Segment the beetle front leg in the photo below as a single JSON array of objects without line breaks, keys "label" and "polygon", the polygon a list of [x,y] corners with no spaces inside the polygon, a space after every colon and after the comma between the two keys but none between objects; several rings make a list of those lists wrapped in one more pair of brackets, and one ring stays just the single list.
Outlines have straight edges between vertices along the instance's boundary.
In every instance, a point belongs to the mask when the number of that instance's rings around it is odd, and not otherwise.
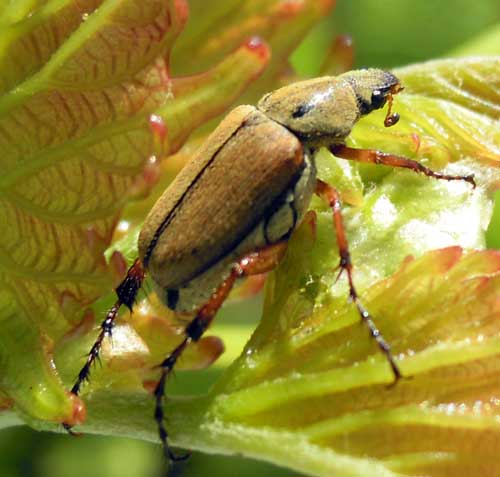
[{"label": "beetle front leg", "polygon": [[344,270],[347,275],[349,287],[349,294],[351,299],[356,306],[362,321],[368,326],[371,336],[376,342],[379,348],[385,355],[391,367],[396,383],[402,376],[401,372],[395,361],[389,344],[384,338],[374,322],[372,317],[360,302],[353,280],[353,268],[341,212],[341,202],[339,193],[334,187],[318,179],[316,187],[316,194],[327,202],[332,209],[334,226],[339,250],[340,260],[339,268],[341,274]]},{"label": "beetle front leg", "polygon": [[252,253],[239,260],[232,268],[229,275],[213,294],[208,302],[199,309],[195,317],[185,328],[185,337],[181,342],[160,365],[161,375],[154,392],[155,398],[155,411],[154,416],[158,426],[158,430],[166,458],[172,461],[184,460],[189,455],[176,456],[168,446],[168,434],[164,424],[163,398],[165,394],[166,381],[176,362],[190,343],[199,341],[202,336],[213,320],[216,314],[229,294],[237,278],[269,272],[276,267],[283,257],[287,248],[287,242],[279,242]]},{"label": "beetle front leg", "polygon": [[351,148],[343,145],[335,145],[328,148],[336,157],[361,162],[384,165],[393,167],[406,168],[425,175],[429,177],[450,181],[460,180],[470,183],[475,189],[476,185],[473,174],[464,176],[443,174],[426,167],[417,161],[409,159],[405,157],[376,150]]}]

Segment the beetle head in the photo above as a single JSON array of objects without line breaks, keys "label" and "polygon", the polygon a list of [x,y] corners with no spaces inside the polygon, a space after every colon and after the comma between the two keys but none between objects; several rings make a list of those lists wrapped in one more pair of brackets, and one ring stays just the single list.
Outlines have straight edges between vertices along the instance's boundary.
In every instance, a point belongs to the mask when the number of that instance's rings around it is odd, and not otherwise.
[{"label": "beetle head", "polygon": [[348,72],[339,77],[348,81],[352,88],[356,96],[360,115],[365,115],[374,110],[382,108],[392,96],[402,90],[401,84],[397,77],[391,73],[383,70],[370,68]]},{"label": "beetle head", "polygon": [[[360,117],[384,106],[401,88],[399,81],[393,74],[379,69],[367,69],[348,72],[336,77],[325,77],[308,80],[292,84],[279,89],[264,96],[257,105],[258,109],[271,119],[283,125],[299,137],[302,142],[311,146],[315,147],[343,142],[350,133],[355,123]],[[386,125],[391,125],[397,122],[398,116],[394,114],[386,121]]]}]

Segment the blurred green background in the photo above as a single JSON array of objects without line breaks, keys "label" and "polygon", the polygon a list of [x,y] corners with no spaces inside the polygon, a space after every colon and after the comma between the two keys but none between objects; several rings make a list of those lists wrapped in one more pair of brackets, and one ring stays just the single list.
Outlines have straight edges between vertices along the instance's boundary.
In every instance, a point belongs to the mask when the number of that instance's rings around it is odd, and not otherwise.
[{"label": "blurred green background", "polygon": [[[338,0],[334,12],[316,28],[292,57],[293,64],[299,73],[305,75],[317,75],[323,57],[333,38],[339,34],[349,34],[354,39],[355,67],[371,66],[390,67],[454,54],[497,53],[500,48],[500,3],[496,0],[387,0],[378,0]],[[164,475],[164,469],[159,446],[127,439],[88,436],[73,438],[63,435],[35,432],[24,427],[0,431],[0,477],[120,477],[144,477]],[[213,334],[223,336],[228,350],[216,365],[202,372],[178,372],[170,385],[170,392],[178,394],[203,393],[238,353],[247,339],[259,315],[261,302],[258,297],[242,304],[230,304],[224,308],[212,330]],[[289,477],[298,474],[266,464],[235,457],[210,456],[194,453],[192,458],[176,470],[176,474],[191,477],[214,475],[220,477],[232,476]],[[490,247],[500,248],[500,208],[497,203],[494,217],[488,233],[488,243]],[[489,37],[487,44],[481,40]]]}]

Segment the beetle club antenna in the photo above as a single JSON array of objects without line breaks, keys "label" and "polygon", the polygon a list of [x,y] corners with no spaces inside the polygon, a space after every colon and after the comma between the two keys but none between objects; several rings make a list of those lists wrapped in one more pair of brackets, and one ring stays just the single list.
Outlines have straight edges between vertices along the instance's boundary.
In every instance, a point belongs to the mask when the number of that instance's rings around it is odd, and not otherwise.
[{"label": "beetle club antenna", "polygon": [[388,107],[385,119],[384,120],[384,124],[386,127],[390,127],[394,125],[399,121],[400,117],[399,113],[392,113],[393,100],[393,96],[398,93],[404,89],[402,85],[398,83],[392,87],[390,93],[387,98]]}]

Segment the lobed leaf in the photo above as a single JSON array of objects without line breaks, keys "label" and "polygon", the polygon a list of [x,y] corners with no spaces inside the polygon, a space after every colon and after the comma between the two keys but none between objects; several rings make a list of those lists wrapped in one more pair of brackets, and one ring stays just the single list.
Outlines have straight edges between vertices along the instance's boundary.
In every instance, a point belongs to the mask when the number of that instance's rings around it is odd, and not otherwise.
[{"label": "lobed leaf", "polygon": [[[227,106],[262,68],[266,57],[245,47],[231,55],[211,72],[198,79],[199,91],[174,98],[165,58],[186,19],[185,2],[148,2],[121,1],[98,4],[51,3],[35,10],[25,18],[5,26],[3,68],[13,73],[5,85],[6,91],[0,99],[0,136],[4,173],[0,181],[2,220],[6,232],[2,240],[1,308],[2,332],[0,387],[21,410],[41,419],[72,421],[78,407],[68,395],[53,363],[54,344],[90,329],[94,316],[81,310],[112,286],[113,272],[104,262],[103,252],[110,242],[119,211],[143,183],[140,176],[149,156],[164,154],[179,147],[192,129]],[[169,134],[159,142],[151,131],[147,118],[153,113],[165,116]],[[217,75],[231,68],[226,81],[218,81]],[[39,44],[52,48],[43,55],[36,49]],[[213,95],[213,101],[207,104],[202,96],[203,92]],[[15,69],[18,56],[23,56],[23,69]],[[219,94],[229,84],[233,95]],[[192,122],[178,123],[188,114]],[[48,34],[54,35],[53,43],[45,41]],[[129,50],[126,46],[125,37],[133,41]],[[32,50],[24,48],[25,43],[33,46]]]},{"label": "lobed leaf", "polygon": [[[492,208],[491,193],[498,185],[500,67],[496,57],[433,61],[395,71],[407,88],[394,102],[402,120],[392,129],[382,128],[384,111],[371,114],[357,126],[348,140],[352,146],[381,148],[457,174],[475,173],[478,186],[473,192],[468,184],[438,182],[409,172],[347,163],[322,152],[318,158],[320,177],[338,186],[346,203],[345,216],[358,290],[391,345],[405,378],[393,387],[391,370],[346,299],[346,280],[337,280],[338,261],[330,212],[318,200],[291,242],[286,259],[267,282],[263,319],[240,358],[226,371],[207,397],[168,401],[166,410],[172,443],[211,452],[238,453],[264,459],[313,475],[391,476],[418,475],[500,475],[495,449],[499,443],[498,378],[500,353],[497,302],[500,256],[495,252],[481,251]],[[4,173],[0,179],[0,214],[5,232],[0,245],[0,419],[3,426],[29,421],[34,427],[55,429],[45,421],[77,422],[84,417],[81,404],[67,396],[63,379],[69,384],[95,336],[95,321],[113,298],[108,294],[88,309],[126,268],[122,255],[133,256],[140,218],[171,177],[173,169],[158,165],[158,158],[178,151],[192,130],[228,107],[262,71],[270,53],[263,43],[243,42],[249,32],[261,32],[271,44],[276,61],[247,97],[274,87],[286,68],[286,57],[313,23],[327,11],[332,2],[250,2],[242,7],[234,2],[212,2],[177,40],[188,16],[184,0],[142,2],[122,0],[40,2],[25,0],[0,7],[0,58],[3,74],[0,86],[0,143]],[[132,320],[124,320],[103,350],[103,370],[95,373],[84,397],[90,411],[83,431],[158,440],[151,416],[152,365],[179,340],[176,328],[153,308],[141,303]],[[183,366],[205,367],[223,351],[221,340],[209,336],[191,350]],[[107,266],[103,258],[123,206],[131,199],[146,195],[158,183],[149,198],[130,208],[120,226],[125,232]],[[180,79],[176,74],[184,72],[203,71]],[[202,2],[192,2],[193,11],[203,8]],[[177,156],[189,156],[189,146]]]},{"label": "lobed leaf", "polygon": [[[123,207],[132,200],[146,196],[161,177],[160,159],[176,152],[196,128],[227,109],[259,75],[269,61],[270,49],[262,40],[237,37],[220,56],[205,59],[194,53],[185,56],[198,65],[196,74],[180,77],[169,62],[188,17],[186,0],[122,0],[42,1],[24,0],[0,5],[0,145],[3,173],[0,179],[0,218],[5,232],[0,244],[0,406],[5,410],[13,407],[26,418],[75,423],[84,418],[83,404],[66,393],[96,334],[95,326],[112,297],[111,289],[127,267],[121,253],[112,254],[108,265],[103,256],[111,241]],[[178,337],[178,329],[160,318],[158,313],[145,308],[132,327],[124,322],[116,329],[113,345],[105,344],[103,360],[107,364],[89,389],[113,385],[133,389],[147,387],[151,368]],[[197,368],[208,364],[222,352],[221,341],[210,337],[190,352],[185,364]],[[296,43],[323,11],[315,10],[305,27],[294,26],[301,17],[275,18],[275,27],[286,21]],[[199,34],[196,39],[205,45],[211,37],[225,34],[223,30]],[[253,35],[266,32],[260,27],[251,29]],[[248,10],[250,16],[259,14],[259,7]],[[105,294],[92,309],[88,306]],[[271,8],[279,9],[277,2],[270,2]],[[277,59],[287,53],[273,52]],[[228,21],[225,29],[235,29]]]},{"label": "lobed leaf", "polygon": [[[473,251],[484,247],[484,234],[492,209],[491,193],[498,180],[498,125],[495,98],[500,86],[498,59],[445,61],[413,66],[396,74],[403,76],[408,93],[397,98],[395,105],[402,118],[397,126],[383,131],[383,112],[371,115],[357,126],[349,139],[352,145],[367,147],[391,142],[392,148],[434,166],[449,163],[446,170],[462,174],[475,173],[478,187],[473,191],[468,183],[436,181],[407,171],[375,171],[375,166],[361,168],[359,177],[350,168],[340,181],[343,192],[360,194],[358,178],[363,178],[364,194],[345,214],[357,285],[364,303],[391,346],[405,378],[396,384],[388,363],[361,323],[353,304],[348,303],[345,279],[337,280],[339,259],[333,235],[331,212],[320,203],[292,238],[286,259],[267,281],[263,318],[239,359],[225,372],[208,397],[194,404],[172,403],[169,414],[175,422],[171,426],[178,444],[219,451],[245,453],[313,475],[399,475],[471,475],[479,470],[486,475],[500,474],[496,452],[500,441],[498,397],[500,338],[498,301],[500,256],[496,251]],[[319,157],[320,177],[337,184],[340,167],[324,167],[332,157]],[[454,95],[437,88],[448,82]],[[189,418],[194,418],[200,428],[195,434]],[[426,96],[424,84],[428,83],[430,94]],[[474,83],[465,80],[474,75]]]},{"label": "lobed leaf", "polygon": [[[314,305],[299,274],[293,271],[293,255],[283,264],[284,270],[269,283],[264,315],[267,323],[257,330],[243,355],[216,387],[202,419],[203,438],[223,442],[232,450],[249,449],[250,453],[263,452],[265,458],[316,475],[392,475],[469,475],[481,467],[486,475],[497,475],[499,469],[495,451],[500,442],[498,395],[500,340],[497,301],[500,257],[497,252],[464,252],[459,246],[426,253],[421,259],[408,261],[389,279],[378,282],[363,294],[363,300],[392,346],[405,378],[394,386],[389,366],[372,341],[350,304],[339,302],[322,306]],[[295,240],[313,241],[306,225]],[[256,438],[273,444],[267,453],[255,444]],[[237,442],[229,444],[226,438],[238,434]],[[291,283],[290,270],[297,280]]]},{"label": "lobed leaf", "polygon": [[[500,342],[498,295],[500,283],[500,255],[495,251],[476,250],[484,247],[484,231],[491,212],[491,193],[498,180],[495,156],[497,124],[491,107],[479,112],[441,97],[426,97],[422,83],[428,80],[431,91],[436,76],[419,75],[421,93],[398,97],[397,110],[403,112],[399,126],[382,130],[383,112],[371,115],[354,129],[350,143],[366,146],[391,142],[396,151],[410,151],[412,156],[431,163],[448,162],[447,171],[475,172],[478,187],[473,191],[469,184],[443,182],[419,176],[410,171],[379,170],[369,167],[345,167],[325,153],[318,161],[322,178],[341,185],[343,193],[358,199],[346,211],[346,224],[355,270],[355,279],[363,301],[391,346],[404,377],[396,385],[389,364],[369,336],[352,304],[347,299],[345,278],[337,280],[338,254],[335,250],[331,212],[318,202],[292,237],[286,259],[267,281],[263,318],[241,356],[228,368],[207,397],[168,400],[166,411],[172,443],[209,452],[236,453],[263,459],[312,475],[338,476],[468,476],[479,472],[489,476],[500,475],[497,451],[500,442],[498,397]],[[156,441],[156,431],[150,423],[151,405],[146,392],[98,390],[87,397],[89,416],[84,428],[89,432],[128,435]],[[476,68],[489,72],[487,86],[498,90],[500,79],[495,59],[481,61],[457,60],[456,67],[440,69],[456,79]],[[431,155],[415,145],[433,140],[443,154]],[[426,121],[440,105],[439,114],[433,120],[435,136]],[[418,141],[404,123],[411,120],[419,137]],[[417,64],[408,71],[421,71]],[[465,123],[467,134],[460,131]]]}]

